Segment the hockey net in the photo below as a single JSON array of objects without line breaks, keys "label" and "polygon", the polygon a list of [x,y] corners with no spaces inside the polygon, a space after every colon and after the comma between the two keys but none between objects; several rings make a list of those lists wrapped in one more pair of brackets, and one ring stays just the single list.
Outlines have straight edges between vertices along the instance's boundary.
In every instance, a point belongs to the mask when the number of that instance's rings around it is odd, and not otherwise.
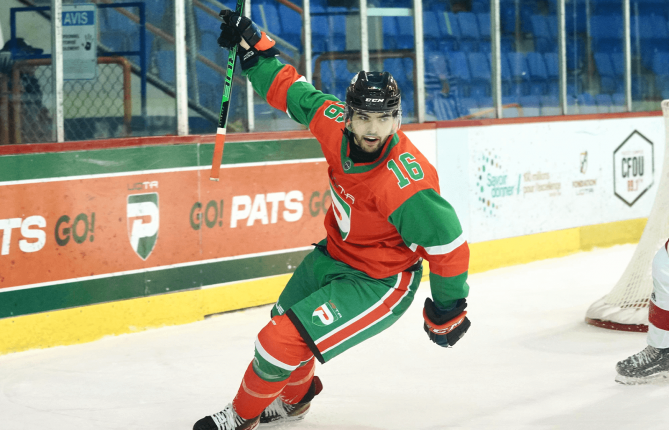
[{"label": "hockey net", "polygon": [[648,306],[653,287],[651,272],[653,258],[658,249],[663,246],[669,236],[669,100],[664,100],[661,105],[665,124],[665,149],[662,173],[660,177],[657,194],[646,225],[632,258],[623,274],[609,294],[592,304],[586,313],[586,323],[596,326],[614,330],[648,332]]}]

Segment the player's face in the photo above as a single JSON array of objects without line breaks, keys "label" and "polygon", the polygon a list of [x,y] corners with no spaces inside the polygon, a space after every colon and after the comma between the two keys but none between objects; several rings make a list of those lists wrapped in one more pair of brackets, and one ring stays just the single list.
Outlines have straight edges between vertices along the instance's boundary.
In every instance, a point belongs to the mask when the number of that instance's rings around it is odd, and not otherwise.
[{"label": "player's face", "polygon": [[380,112],[354,111],[350,124],[350,128],[354,135],[355,139],[355,144],[365,152],[372,153],[378,150],[385,142],[390,135],[393,129],[394,119],[391,113]]}]

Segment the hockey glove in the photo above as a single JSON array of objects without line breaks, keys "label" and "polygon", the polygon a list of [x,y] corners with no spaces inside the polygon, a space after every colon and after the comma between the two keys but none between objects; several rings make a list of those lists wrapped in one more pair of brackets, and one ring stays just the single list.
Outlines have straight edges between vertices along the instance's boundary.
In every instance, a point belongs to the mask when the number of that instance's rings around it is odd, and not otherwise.
[{"label": "hockey glove", "polygon": [[238,52],[241,62],[242,70],[246,70],[256,64],[260,56],[267,57],[273,57],[279,55],[279,51],[275,46],[275,41],[268,37],[264,31],[260,31],[258,28],[249,18],[241,16],[230,10],[222,10],[219,15],[223,21],[220,27],[221,33],[218,39],[218,43],[221,47],[230,49],[239,43]]},{"label": "hockey glove", "polygon": [[426,298],[423,315],[425,320],[424,325],[424,329],[431,340],[440,346],[445,347],[453,346],[467,331],[471,325],[470,321],[466,316],[467,312],[464,310],[467,306],[466,299],[461,299],[457,301],[455,306],[452,310],[444,311],[439,309],[430,298]]}]

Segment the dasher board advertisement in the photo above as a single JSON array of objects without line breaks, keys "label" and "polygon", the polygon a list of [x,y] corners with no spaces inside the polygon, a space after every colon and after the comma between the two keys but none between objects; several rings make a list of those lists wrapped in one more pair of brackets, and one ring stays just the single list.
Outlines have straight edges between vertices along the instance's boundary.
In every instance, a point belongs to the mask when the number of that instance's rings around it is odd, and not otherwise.
[{"label": "dasher board advertisement", "polygon": [[[327,178],[327,164],[323,158],[222,165],[220,183],[208,181],[208,167],[188,166],[142,171],[106,173],[0,182],[0,313],[0,318],[107,301],[146,296],[292,272],[314,243],[325,237],[324,216],[331,204]],[[97,166],[144,164],[158,166],[196,159],[185,154],[197,151],[195,144],[184,148],[145,147],[140,161],[130,156],[138,148],[109,150],[101,161],[102,151],[31,155],[22,156],[38,161],[29,168],[38,169],[40,162],[54,166],[69,157],[70,162],[96,159]],[[158,155],[160,150],[173,153],[168,157]],[[230,154],[236,153],[232,143]]]},{"label": "dasher board advertisement", "polygon": [[601,120],[546,122],[443,129],[438,131],[438,165],[443,194],[454,206],[461,218],[468,238],[471,243],[514,237],[571,228],[647,217],[653,204],[665,151],[664,123],[662,117],[642,117]]}]

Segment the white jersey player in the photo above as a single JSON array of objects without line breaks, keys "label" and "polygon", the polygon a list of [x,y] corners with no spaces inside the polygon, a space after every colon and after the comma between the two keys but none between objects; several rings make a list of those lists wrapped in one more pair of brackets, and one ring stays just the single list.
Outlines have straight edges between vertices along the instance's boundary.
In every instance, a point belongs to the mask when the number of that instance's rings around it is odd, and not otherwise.
[{"label": "white jersey player", "polygon": [[669,382],[669,240],[656,254],[652,266],[653,288],[649,308],[649,329],[647,339],[648,346],[640,352],[622,361],[618,362],[616,368],[617,372],[616,381],[623,384],[644,384],[654,382],[665,381]]}]

